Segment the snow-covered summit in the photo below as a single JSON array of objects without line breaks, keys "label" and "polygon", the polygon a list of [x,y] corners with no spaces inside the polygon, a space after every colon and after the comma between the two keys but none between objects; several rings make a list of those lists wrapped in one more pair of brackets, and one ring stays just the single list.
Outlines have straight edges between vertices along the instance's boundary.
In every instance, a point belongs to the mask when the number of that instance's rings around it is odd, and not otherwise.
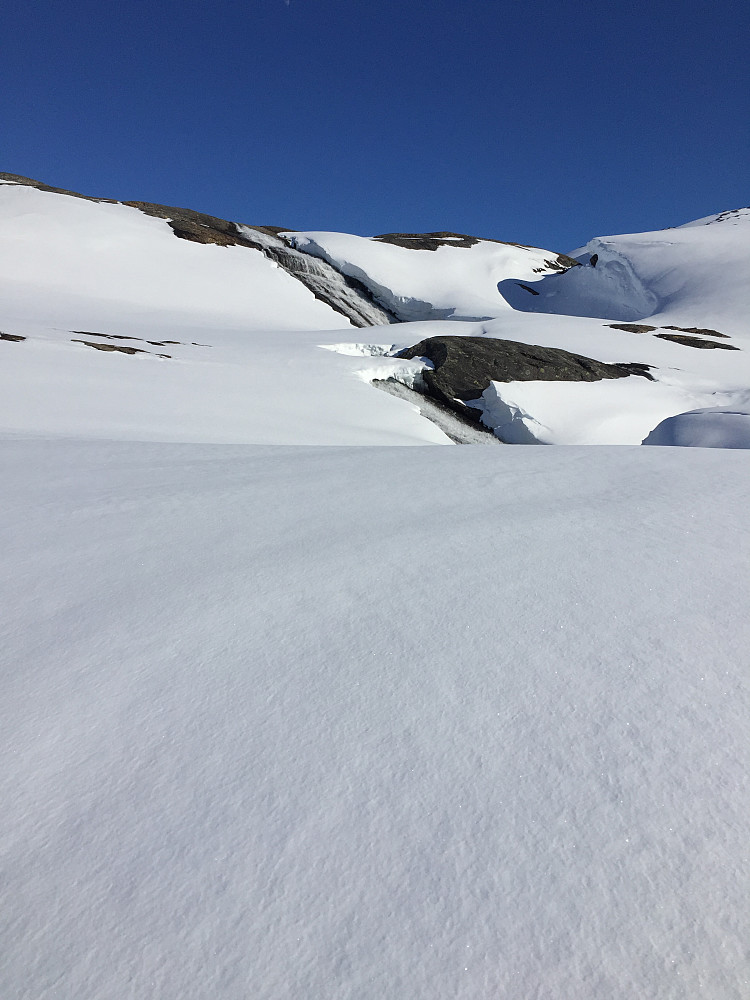
[{"label": "snow-covered summit", "polygon": [[531,281],[543,274],[558,274],[577,262],[550,251],[518,244],[475,239],[457,234],[441,234],[439,239],[407,237],[402,234],[370,238],[325,232],[281,233],[294,247],[331,263],[339,270],[365,284],[377,299],[404,320],[458,319],[477,320],[493,318],[508,310],[509,306],[498,290],[498,284],[504,280]]}]

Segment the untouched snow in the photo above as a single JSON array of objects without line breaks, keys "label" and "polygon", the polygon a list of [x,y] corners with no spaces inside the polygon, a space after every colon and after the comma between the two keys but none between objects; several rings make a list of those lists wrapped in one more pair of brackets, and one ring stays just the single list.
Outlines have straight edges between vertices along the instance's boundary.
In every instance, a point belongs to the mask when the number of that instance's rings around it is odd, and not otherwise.
[{"label": "untouched snow", "polygon": [[22,186],[0,183],[0,217],[3,221],[0,242],[0,329],[29,320],[30,308],[35,321],[57,328],[102,330],[112,333],[130,333],[150,326],[159,331],[220,327],[274,330],[336,329],[349,326],[347,319],[316,299],[305,287],[254,249],[195,244],[175,237],[167,222],[122,204],[97,203]]},{"label": "untouched snow", "polygon": [[[515,311],[497,284],[573,282],[583,302],[594,268],[540,278],[546,252],[490,243],[420,252],[333,234],[303,234],[350,273],[367,267],[367,281],[405,314],[434,319],[358,331],[259,251],[188,243],[139,211],[0,183],[0,470],[2,517],[0,676],[1,997],[22,1000],[279,1000],[285,996],[334,1000],[527,1000],[743,1000],[748,991],[748,743],[749,549],[747,212],[726,213],[680,230],[603,239],[637,291],[658,300],[658,322],[720,330],[738,350],[699,350],[607,325],[621,316],[623,282],[597,280],[602,317]],[[392,378],[417,387],[426,361],[392,354],[438,333],[490,336],[561,348],[603,361],[648,363],[656,380],[491,385],[482,403],[495,425],[557,443],[675,443],[712,447],[362,447],[451,443],[414,402],[377,391],[369,382]]]},{"label": "untouched snow", "polygon": [[[28,334],[29,340],[16,344],[0,343],[4,363],[1,374],[0,425],[13,433],[73,437],[190,442],[339,445],[450,443],[448,437],[419,415],[416,407],[373,390],[359,373],[373,367],[374,377],[384,377],[409,365],[404,361],[334,354],[318,346],[325,335],[339,341],[343,331],[286,332],[278,339],[262,331],[176,328],[177,337],[194,337],[206,346],[194,346],[188,341],[156,348],[141,341],[110,341],[92,336],[74,338],[69,332],[40,329],[17,324],[11,330]],[[101,352],[73,340],[130,345],[153,352],[171,352],[171,359],[162,359],[153,354],[131,356]],[[108,329],[124,329],[113,321]]]},{"label": "untouched snow", "polygon": [[[748,338],[747,316],[750,311],[750,285],[747,262],[750,255],[750,209],[705,218],[678,228],[646,233],[596,238],[570,255],[585,263],[583,267],[524,283],[539,293],[535,297],[519,288],[515,282],[506,282],[501,286],[514,308],[532,312],[555,313],[628,321],[639,320],[668,325],[708,327],[730,336]],[[588,263],[594,253],[599,257],[595,268]]]},{"label": "untouched snow", "polygon": [[557,254],[537,248],[482,241],[470,247],[441,246],[434,250],[416,250],[353,235],[323,232],[281,234],[296,248],[334,264],[344,273],[362,281],[379,301],[405,321],[456,319],[483,319],[501,315],[508,310],[508,305],[498,290],[498,282],[511,277],[524,281],[538,278],[538,272],[551,272],[550,263],[556,260]]},{"label": "untouched snow", "polygon": [[268,449],[120,443],[2,442],[3,554],[2,839],[5,869],[0,994],[22,1000],[98,1000],[150,996],[178,1000],[315,997],[355,1000],[484,1000],[489,996],[631,1000],[741,1000],[747,992],[747,719],[748,467],[745,452],[643,448]]},{"label": "untouched snow", "polygon": [[663,421],[644,439],[643,444],[699,447],[740,448],[745,449],[750,448],[750,398],[742,409],[709,408],[680,413]]},{"label": "untouched snow", "polygon": [[632,376],[624,379],[587,382],[542,381],[501,383],[492,382],[480,400],[470,404],[482,410],[482,422],[504,442],[524,444],[639,444],[664,412],[676,412],[688,405],[686,395],[671,387],[651,382],[640,376]]}]

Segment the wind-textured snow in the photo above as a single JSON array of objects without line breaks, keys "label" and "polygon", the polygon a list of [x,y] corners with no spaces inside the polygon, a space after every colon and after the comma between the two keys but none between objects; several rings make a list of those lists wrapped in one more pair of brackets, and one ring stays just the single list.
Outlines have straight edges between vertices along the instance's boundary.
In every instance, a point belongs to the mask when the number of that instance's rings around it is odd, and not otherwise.
[{"label": "wind-textured snow", "polygon": [[310,997],[434,1000],[493,996],[741,999],[747,991],[747,650],[750,639],[746,453],[691,449],[543,449],[467,447],[435,449],[276,449],[59,441],[4,441],[2,455],[4,548],[3,735],[4,960],[0,994],[25,1000],[107,1000],[148,995],[181,1000]]},{"label": "wind-textured snow", "polygon": [[[747,742],[750,561],[746,291],[747,212],[732,212],[661,234],[602,238],[657,310],[635,330],[622,328],[623,283],[599,295],[603,316],[540,314],[513,309],[505,282],[566,283],[584,300],[604,244],[579,252],[584,266],[549,277],[553,252],[489,243],[421,251],[335,234],[303,234],[330,257],[324,294],[359,267],[365,287],[411,315],[464,317],[358,329],[272,260],[250,248],[177,240],[167,222],[123,205],[91,202],[18,184],[0,184],[0,524],[3,535],[0,575],[0,843],[2,850],[0,997],[16,1000],[280,1000],[289,996],[333,1000],[485,1000],[489,997],[594,1000],[745,1000],[750,982]],[[418,387],[426,361],[393,355],[437,333],[494,337],[566,349],[600,361],[647,363],[652,375],[587,383],[490,383],[480,403],[496,434],[572,447],[455,447],[420,405],[372,388],[383,379]],[[663,332],[731,346],[705,349],[659,338]],[[642,441],[695,447],[575,447]],[[315,249],[308,241],[298,253],[314,267]]]}]

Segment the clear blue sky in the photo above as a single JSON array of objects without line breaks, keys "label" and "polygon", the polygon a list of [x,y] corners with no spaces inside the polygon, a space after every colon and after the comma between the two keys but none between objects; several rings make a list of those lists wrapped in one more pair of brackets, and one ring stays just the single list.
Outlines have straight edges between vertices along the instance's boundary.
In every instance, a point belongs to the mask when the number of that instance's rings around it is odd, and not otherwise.
[{"label": "clear blue sky", "polygon": [[661,228],[750,202],[750,9],[745,2],[588,2],[506,4],[499,0],[178,0],[6,0],[0,13],[0,168],[89,194],[186,206],[242,222],[367,233],[448,229],[567,251],[596,235]]}]

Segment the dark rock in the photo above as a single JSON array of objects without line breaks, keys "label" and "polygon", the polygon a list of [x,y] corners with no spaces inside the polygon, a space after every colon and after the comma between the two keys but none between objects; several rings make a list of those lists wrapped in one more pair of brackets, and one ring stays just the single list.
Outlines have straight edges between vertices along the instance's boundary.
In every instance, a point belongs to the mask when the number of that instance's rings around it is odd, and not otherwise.
[{"label": "dark rock", "polygon": [[[118,344],[105,344],[88,341],[80,340],[73,338],[71,342],[80,343],[100,351],[107,352],[117,352],[129,355],[134,355],[139,353],[143,353],[147,354],[151,353],[142,349]],[[163,357],[165,355],[158,355]]]},{"label": "dark rock", "polygon": [[648,333],[653,332],[658,328],[653,326],[643,324],[625,323],[608,323],[610,324],[605,324],[611,328],[633,333]]},{"label": "dark rock", "polygon": [[[428,394],[461,413],[473,416],[471,408],[465,408],[462,403],[480,398],[491,382],[532,381],[593,381],[639,375],[651,380],[647,364],[607,364],[562,350],[490,338],[451,336],[439,336],[426,339],[398,354],[402,358],[427,357],[433,364],[435,369],[422,372]],[[481,414],[476,410],[476,420]]]},{"label": "dark rock", "polygon": [[596,267],[599,258],[598,254],[595,253],[591,255],[589,262],[592,267]]},{"label": "dark rock", "polygon": [[92,336],[120,340],[132,340],[141,341],[144,339],[122,335],[115,335],[92,331],[87,331],[73,330],[71,332],[79,336]]},{"label": "dark rock", "polygon": [[[535,249],[530,246],[507,241],[475,237],[448,231],[440,231],[429,233],[418,234],[412,233],[393,233],[380,235],[372,238],[376,241],[390,244],[408,249],[434,251],[443,246],[468,248],[482,242],[486,242],[515,247],[526,250]],[[580,266],[580,263],[564,254],[559,254],[553,259],[544,260],[547,267],[553,270],[565,270],[571,267]]]},{"label": "dark rock", "polygon": [[708,340],[697,337],[680,334],[657,333],[656,337],[682,345],[702,349],[714,349],[739,350],[739,348],[733,345],[716,342],[712,340]]},{"label": "dark rock", "polygon": [[533,295],[538,296],[540,293],[536,290],[525,284],[517,282],[518,286]]},{"label": "dark rock", "polygon": [[480,242],[478,238],[446,231],[419,234],[407,233],[393,233],[380,235],[373,238],[377,241],[409,249],[435,251],[441,246],[468,248]]},{"label": "dark rock", "polygon": [[709,336],[723,338],[728,338],[728,335],[708,328],[683,328],[671,325],[662,326],[661,329],[683,332],[684,333]]},{"label": "dark rock", "polygon": [[11,342],[20,342],[26,340],[26,337],[18,335],[14,335],[0,332],[0,340]]}]

